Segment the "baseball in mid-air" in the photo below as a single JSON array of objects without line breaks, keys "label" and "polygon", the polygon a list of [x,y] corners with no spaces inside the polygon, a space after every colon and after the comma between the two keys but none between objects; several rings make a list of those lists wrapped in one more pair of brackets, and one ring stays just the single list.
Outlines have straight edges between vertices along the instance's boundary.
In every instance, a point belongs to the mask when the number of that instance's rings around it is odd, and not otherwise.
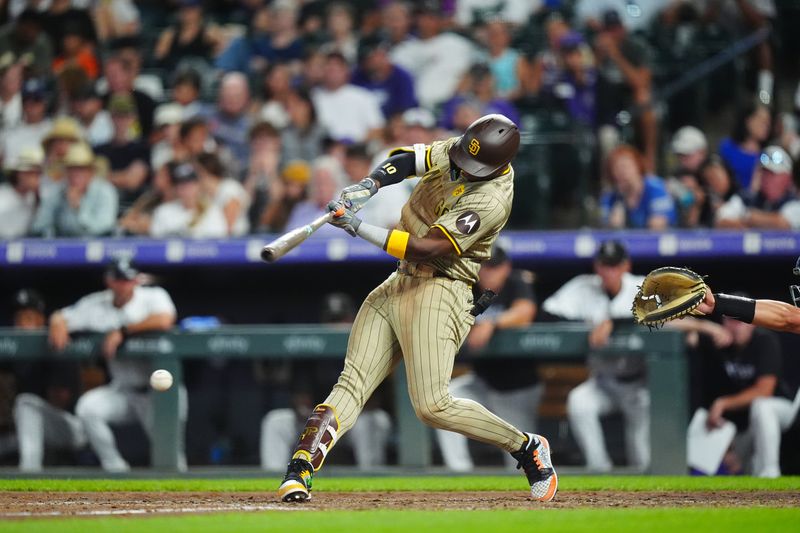
[{"label": "baseball in mid-air", "polygon": [[158,391],[166,391],[172,386],[173,382],[173,378],[172,374],[168,371],[163,369],[158,369],[153,372],[150,377],[150,384],[152,388]]}]

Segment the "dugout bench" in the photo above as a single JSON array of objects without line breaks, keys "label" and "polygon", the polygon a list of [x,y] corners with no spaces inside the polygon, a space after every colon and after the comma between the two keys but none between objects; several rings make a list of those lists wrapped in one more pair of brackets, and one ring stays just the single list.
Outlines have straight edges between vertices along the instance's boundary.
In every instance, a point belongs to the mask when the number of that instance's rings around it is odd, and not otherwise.
[{"label": "dugout bench", "polygon": [[[250,325],[246,326],[228,326],[206,331],[187,332],[175,330],[165,334],[130,337],[120,349],[118,357],[148,357],[153,359],[153,368],[163,368],[171,371],[177,384],[182,381],[180,360],[184,358],[220,357],[243,358],[343,358],[346,348],[349,327],[306,325]],[[667,330],[652,331],[632,325],[617,329],[608,346],[598,353],[607,355],[632,354],[646,358],[651,404],[651,474],[686,474],[686,433],[688,421],[688,376],[683,337],[680,332]],[[506,357],[535,357],[550,360],[574,360],[583,358],[588,350],[588,329],[585,325],[568,323],[534,324],[524,329],[499,331],[485,351]],[[400,364],[395,374],[395,407],[398,431],[398,458],[400,466],[423,468],[431,464],[432,436],[428,428],[417,420],[407,395],[404,367]],[[178,457],[178,418],[177,387],[173,386],[168,392],[155,393],[155,430],[151,446],[153,467],[163,470],[176,470]],[[0,328],[0,360],[29,359],[51,356],[46,333]],[[60,357],[88,358],[97,356],[100,336],[88,336],[75,339]]]}]

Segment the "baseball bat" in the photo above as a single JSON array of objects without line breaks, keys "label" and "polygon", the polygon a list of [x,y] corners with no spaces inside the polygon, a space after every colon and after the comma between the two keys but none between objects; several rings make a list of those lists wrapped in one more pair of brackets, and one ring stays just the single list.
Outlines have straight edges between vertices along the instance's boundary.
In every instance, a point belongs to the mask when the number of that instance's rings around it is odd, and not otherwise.
[{"label": "baseball bat", "polygon": [[260,254],[262,259],[266,262],[273,263],[303,242],[311,235],[334,217],[344,215],[344,208],[342,207],[335,212],[331,211],[319,217],[308,224],[290,231],[279,237],[263,247]]}]

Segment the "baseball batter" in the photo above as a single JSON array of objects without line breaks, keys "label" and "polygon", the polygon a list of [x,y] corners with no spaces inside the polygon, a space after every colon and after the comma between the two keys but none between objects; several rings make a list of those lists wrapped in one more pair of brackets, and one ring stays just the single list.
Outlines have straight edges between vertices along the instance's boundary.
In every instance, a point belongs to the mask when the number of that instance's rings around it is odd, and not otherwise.
[{"label": "baseball batter", "polygon": [[[519,147],[519,129],[503,115],[486,115],[472,124],[461,137],[396,150],[364,180],[343,190],[338,202],[328,204],[331,211],[346,210],[331,223],[381,248],[400,260],[398,269],[366,298],[353,324],[343,371],[328,398],[317,407],[307,421],[277,494],[284,501],[308,501],[313,474],[319,470],[331,448],[354,423],[369,396],[402,359],[405,365],[410,399],[417,416],[429,426],[457,432],[471,438],[497,446],[511,453],[527,476],[534,499],[549,502],[557,491],[557,477],[551,463],[549,444],[544,437],[522,432],[474,401],[452,397],[448,389],[454,358],[479,310],[473,307],[471,285],[477,282],[480,263],[490,257],[491,246],[507,220],[512,206],[514,171],[510,164]],[[354,214],[381,188],[412,176],[423,177],[402,210],[401,220],[396,229],[389,230],[364,223]]]}]

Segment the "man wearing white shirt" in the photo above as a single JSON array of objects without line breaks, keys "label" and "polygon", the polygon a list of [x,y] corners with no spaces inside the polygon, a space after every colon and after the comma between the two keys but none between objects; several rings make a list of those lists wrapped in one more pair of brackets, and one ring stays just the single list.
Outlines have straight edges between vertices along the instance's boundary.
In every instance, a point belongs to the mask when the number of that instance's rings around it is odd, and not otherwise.
[{"label": "man wearing white shirt", "polygon": [[8,183],[0,184],[0,230],[0,240],[20,238],[28,235],[39,201],[39,188],[44,155],[42,149],[37,145],[24,149],[8,169]]},{"label": "man wearing white shirt", "polygon": [[114,131],[110,113],[103,108],[103,98],[91,84],[87,84],[79,89],[74,96],[71,103],[72,113],[79,122],[84,131],[84,139],[93,147],[108,143],[112,140]]},{"label": "man wearing white shirt", "polygon": [[392,62],[409,71],[415,80],[415,90],[418,100],[424,107],[432,108],[452,97],[463,75],[473,63],[476,52],[469,40],[454,33],[442,31],[444,24],[444,16],[437,1],[426,0],[418,10],[416,19],[419,39],[405,41],[394,48],[391,53]]},{"label": "man wearing white shirt", "polygon": [[28,79],[23,86],[21,95],[22,107],[22,120],[13,127],[0,127],[0,133],[2,140],[0,152],[4,161],[9,162],[16,160],[22,149],[40,144],[53,125],[47,114],[47,95],[43,82],[36,79]]},{"label": "man wearing white shirt", "polygon": [[[567,411],[571,429],[586,459],[588,469],[598,472],[608,471],[613,467],[604,442],[600,417],[621,410],[625,423],[625,441],[628,463],[643,470],[650,462],[649,415],[650,398],[645,383],[644,359],[625,356],[594,356],[589,355],[590,378],[570,392],[567,402]],[[590,325],[589,343],[590,349],[598,349],[607,345],[616,320],[630,321],[630,304],[644,278],[630,273],[631,264],[627,250],[621,242],[612,240],[601,243],[594,260],[594,274],[579,275],[568,282],[543,303],[542,307],[545,312],[567,320],[582,321]]]},{"label": "man wearing white shirt", "polygon": [[160,205],[155,209],[150,226],[150,233],[152,237],[162,238],[171,237],[211,238],[222,238],[228,236],[228,227],[223,213],[217,205],[202,199],[198,182],[198,176],[190,163],[182,163],[170,169],[170,178],[175,187],[177,199]]},{"label": "man wearing white shirt", "polygon": [[715,225],[720,228],[739,229],[754,228],[763,229],[792,230],[796,231],[800,229],[800,199],[793,181],[793,162],[788,153],[780,147],[774,145],[766,147],[760,156],[754,178],[758,189],[753,193],[745,193],[734,195],[717,210]]},{"label": "man wearing white shirt", "polygon": [[22,121],[22,102],[21,93],[23,69],[22,65],[16,62],[16,58],[13,52],[9,51],[5,51],[0,56],[0,128],[5,129],[15,126]]},{"label": "man wearing white shirt", "polygon": [[350,74],[348,63],[340,52],[329,52],[325,60],[323,85],[312,91],[312,100],[320,123],[328,132],[331,137],[338,141],[363,142],[378,135],[385,122],[378,100],[369,90],[349,84]]},{"label": "man wearing white shirt", "polygon": [[[110,425],[135,421],[140,422],[150,436],[153,430],[152,394],[148,386],[151,364],[146,359],[127,359],[118,357],[117,350],[129,335],[168,330],[175,324],[176,309],[168,293],[163,288],[141,286],[139,273],[127,258],[119,258],[109,264],[105,273],[106,290],[87,295],[74,304],[56,312],[50,317],[49,340],[55,350],[62,350],[70,343],[70,334],[78,331],[105,333],[101,351],[107,361],[111,379],[110,383],[90,390],[79,398],[75,410],[85,429],[90,445],[97,455],[104,470],[111,472],[125,472],[131,468],[118,451]],[[179,397],[181,420],[185,422],[187,411],[185,390],[181,390]],[[185,469],[185,459],[182,448],[178,465]]]}]

